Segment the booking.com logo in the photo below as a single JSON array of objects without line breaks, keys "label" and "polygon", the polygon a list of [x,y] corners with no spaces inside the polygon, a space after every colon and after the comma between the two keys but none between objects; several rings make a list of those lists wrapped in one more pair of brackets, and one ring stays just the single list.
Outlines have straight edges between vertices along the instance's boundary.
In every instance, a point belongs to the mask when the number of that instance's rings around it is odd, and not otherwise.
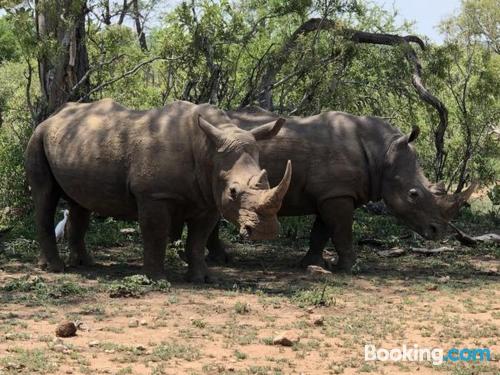
[{"label": "booking.com logo", "polygon": [[365,361],[386,361],[401,362],[399,361],[413,362],[430,361],[434,365],[440,365],[445,362],[472,361],[491,361],[491,352],[489,348],[452,348],[446,351],[441,348],[422,348],[417,345],[409,346],[405,344],[400,348],[394,348],[390,349],[378,348],[371,344],[368,344],[364,346]]}]

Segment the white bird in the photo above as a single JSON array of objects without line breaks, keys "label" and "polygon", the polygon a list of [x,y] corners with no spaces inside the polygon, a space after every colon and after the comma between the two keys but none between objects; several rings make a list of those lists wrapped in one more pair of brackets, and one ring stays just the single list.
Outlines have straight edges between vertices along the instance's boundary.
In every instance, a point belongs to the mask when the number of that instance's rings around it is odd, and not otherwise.
[{"label": "white bird", "polygon": [[68,219],[69,213],[68,209],[63,211],[64,216],[63,220],[62,220],[56,225],[55,230],[56,241],[62,240],[61,239],[64,237],[65,227]]}]

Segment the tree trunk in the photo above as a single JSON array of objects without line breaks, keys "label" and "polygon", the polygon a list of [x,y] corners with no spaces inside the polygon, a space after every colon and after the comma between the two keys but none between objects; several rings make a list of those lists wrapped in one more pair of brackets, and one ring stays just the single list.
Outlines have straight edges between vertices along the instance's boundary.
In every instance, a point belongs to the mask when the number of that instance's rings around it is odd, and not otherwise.
[{"label": "tree trunk", "polygon": [[[85,43],[85,30],[86,0],[37,0],[35,15],[38,41],[44,45],[38,59],[39,74],[42,97],[38,109],[36,119],[37,123],[41,122],[52,114],[62,105],[68,101],[77,99],[89,90],[89,83],[88,76],[85,76],[89,68],[87,51]],[[72,89],[79,83],[77,90]],[[80,82],[83,78],[85,82]]]},{"label": "tree trunk", "polygon": [[123,3],[118,22],[118,25],[122,25],[122,23],[123,23],[128,10],[129,4],[127,1],[128,0],[123,0]]},{"label": "tree trunk", "polygon": [[104,24],[109,25],[107,26],[111,25],[111,19],[110,4],[109,0],[104,0],[103,3],[104,10],[103,13],[103,20]]},{"label": "tree trunk", "polygon": [[148,50],[147,46],[146,39],[142,23],[141,22],[141,17],[139,9],[138,0],[132,0],[133,12],[133,16],[135,24],[140,46],[143,51],[147,51]]}]

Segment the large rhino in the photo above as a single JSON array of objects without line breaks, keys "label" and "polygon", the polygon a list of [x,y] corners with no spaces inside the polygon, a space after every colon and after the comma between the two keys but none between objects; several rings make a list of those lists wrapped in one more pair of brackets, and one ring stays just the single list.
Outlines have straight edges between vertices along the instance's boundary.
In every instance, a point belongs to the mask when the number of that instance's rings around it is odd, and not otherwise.
[{"label": "large rhino", "polygon": [[41,248],[40,265],[54,271],[63,271],[64,265],[57,250],[54,232],[54,216],[59,197],[65,198],[70,205],[68,237],[71,265],[92,264],[92,259],[85,249],[84,236],[92,211],[104,216],[139,220],[144,246],[144,273],[153,278],[163,277],[165,247],[174,210],[182,210],[188,225],[187,251],[188,265],[188,279],[197,282],[207,281],[208,272],[204,257],[205,242],[221,214],[240,227],[241,234],[251,239],[267,239],[275,237],[278,231],[277,212],[291,180],[291,164],[287,161],[283,177],[276,187],[271,189],[265,172],[260,169],[257,141],[271,138],[279,132],[284,120],[277,117],[247,132],[233,125],[225,113],[209,105],[195,105],[187,102],[177,101],[161,109],[146,111],[132,111],[108,99],[89,104],[68,104],[36,128],[27,147],[25,166],[34,201],[38,238]]},{"label": "large rhino", "polygon": [[[418,163],[412,143],[420,133],[416,127],[410,135],[405,135],[381,119],[374,117],[361,117],[339,112],[328,112],[305,118],[290,117],[277,137],[259,144],[261,166],[267,170],[270,182],[277,181],[283,172],[283,164],[290,159],[295,167],[290,187],[283,201],[279,216],[316,215],[310,238],[310,249],[301,262],[303,266],[311,264],[325,266],[322,253],[328,240],[332,239],[339,256],[339,269],[350,270],[356,258],[352,242],[353,213],[356,208],[368,202],[383,199],[392,213],[404,223],[427,239],[438,239],[447,228],[447,222],[457,214],[460,207],[471,195],[475,186],[460,194],[446,195],[442,184],[431,184],[424,175]],[[277,118],[275,114],[259,108],[251,107],[240,111],[228,112],[229,117],[242,128],[248,130]],[[227,258],[222,245],[215,230],[208,242],[209,256],[219,261]]]}]

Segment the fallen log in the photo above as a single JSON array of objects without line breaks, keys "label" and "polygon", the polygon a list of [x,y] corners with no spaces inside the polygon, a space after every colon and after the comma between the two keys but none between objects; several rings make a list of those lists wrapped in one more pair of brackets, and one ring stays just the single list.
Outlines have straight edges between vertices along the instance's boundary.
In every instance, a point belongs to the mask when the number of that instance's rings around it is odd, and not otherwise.
[{"label": "fallen log", "polygon": [[401,248],[396,248],[398,247],[394,248],[393,248],[385,250],[378,250],[377,253],[379,256],[386,257],[397,257],[405,254],[406,252],[406,250]]},{"label": "fallen log", "polygon": [[432,249],[426,248],[420,248],[412,247],[411,250],[412,252],[422,254],[429,255],[441,253],[450,251],[454,251],[454,249],[450,247],[443,246],[443,247],[436,248]]},{"label": "fallen log", "polygon": [[467,234],[463,231],[454,225],[449,222],[449,226],[455,230],[457,234],[456,235],[457,240],[463,244],[470,247],[474,247],[479,243],[493,243],[500,244],[500,235],[493,233],[486,234],[478,236],[473,237]]}]

